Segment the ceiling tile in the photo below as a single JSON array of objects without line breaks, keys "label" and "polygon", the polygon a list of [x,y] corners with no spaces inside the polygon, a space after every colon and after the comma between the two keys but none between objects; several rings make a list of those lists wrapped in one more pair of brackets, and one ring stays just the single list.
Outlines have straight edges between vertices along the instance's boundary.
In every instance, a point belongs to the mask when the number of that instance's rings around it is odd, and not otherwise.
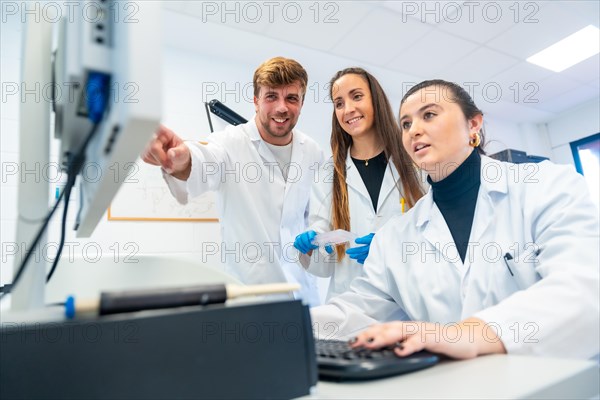
[{"label": "ceiling tile", "polygon": [[503,85],[507,85],[509,86],[516,82],[520,83],[522,85],[529,82],[538,82],[554,74],[553,72],[527,62],[519,62],[518,64],[492,77],[493,80]]},{"label": "ceiling tile", "polygon": [[387,64],[406,48],[432,30],[431,26],[409,19],[403,22],[402,17],[395,13],[387,12],[382,8],[375,10],[368,15],[331,50],[334,54],[380,66]]},{"label": "ceiling tile", "polygon": [[[315,96],[326,97],[328,80],[335,71],[350,65],[360,65],[374,74],[392,97],[400,97],[408,84],[435,77],[455,81],[472,92],[475,99],[489,114],[513,121],[540,121],[579,101],[576,92],[581,90],[583,99],[599,91],[600,56],[595,56],[558,74],[524,62],[525,58],[590,23],[599,24],[599,1],[471,2],[471,6],[461,1],[418,2],[408,1],[356,2],[320,2],[318,21],[314,22],[316,2],[276,2],[273,24],[269,22],[268,9],[264,3],[231,5],[220,2],[178,2],[163,5],[170,21],[167,25],[178,29],[165,30],[165,44],[202,54],[205,59],[218,58],[254,65],[277,53],[300,60],[310,74]],[[282,9],[289,3],[286,16],[289,20],[298,4],[303,16],[295,24],[285,20]],[[323,23],[328,11],[338,22],[331,24]],[[261,18],[250,14],[253,8],[261,8]],[[3,36],[3,54],[9,45]],[[502,11],[501,15],[494,14],[498,6]],[[176,86],[186,83],[175,81]]]},{"label": "ceiling tile", "polygon": [[591,99],[599,97],[598,88],[591,85],[580,85],[582,86],[575,87],[571,90],[542,103],[540,103],[539,108],[548,111],[557,113],[569,110]]},{"label": "ceiling tile", "polygon": [[[198,24],[198,18],[174,12],[165,11],[163,19],[163,43],[170,47],[181,49],[209,58],[214,57],[235,62],[243,62],[256,65],[272,55],[274,46],[281,43],[273,39],[264,37],[257,33],[246,32],[223,25],[209,22]],[[178,29],[168,29],[174,26]]]},{"label": "ceiling tile", "polygon": [[445,21],[457,21],[462,12],[460,3],[454,1],[444,1],[417,2],[413,1],[386,1],[382,2],[382,6],[388,9],[403,15],[402,21],[405,22],[410,18],[416,21],[433,25],[437,25]]},{"label": "ceiling tile", "polygon": [[201,23],[207,23],[222,24],[232,28],[253,32],[263,32],[269,27],[271,14],[273,15],[273,19],[281,17],[281,11],[276,8],[270,8],[259,2],[242,2],[240,1],[224,2],[190,1],[185,4],[183,11],[187,14],[195,17],[199,19]]},{"label": "ceiling tile", "polygon": [[532,122],[535,123],[549,120],[554,117],[554,113],[519,104],[508,102],[500,101],[496,103],[482,104],[476,103],[486,116],[502,119],[506,121],[512,121],[520,123]]},{"label": "ceiling tile", "polygon": [[[542,80],[554,74],[553,72],[526,62],[521,62],[516,65],[490,78],[489,85],[496,85],[488,89],[488,95],[494,98],[498,97],[504,101],[532,106],[539,102],[537,95],[539,91],[540,83]],[[499,92],[502,96],[496,96],[494,89]]]},{"label": "ceiling tile", "polygon": [[524,60],[547,47],[588,25],[584,18],[577,15],[571,15],[566,19],[564,8],[559,5],[564,2],[529,2],[521,4],[523,8],[528,7],[519,17],[518,22],[511,29],[485,44],[489,47]]},{"label": "ceiling tile", "polygon": [[325,3],[313,2],[291,2],[287,4],[295,4],[297,8],[288,8],[286,12],[281,11],[276,17],[265,32],[268,36],[320,50],[329,50],[342,39],[374,9],[378,7],[374,4],[354,1],[348,2],[329,2]]},{"label": "ceiling tile", "polygon": [[540,108],[543,103],[545,103],[552,101],[557,97],[561,96],[565,93],[571,91],[572,89],[581,85],[579,82],[561,75],[555,73],[548,78],[539,81],[539,91],[533,96],[540,101]]},{"label": "ceiling tile", "polygon": [[[392,60],[387,66],[389,68],[421,77],[425,79],[431,79],[436,77],[438,72],[446,69],[460,59],[475,49],[477,45],[471,42],[435,30],[418,40],[408,48],[402,51],[399,56]],[[435,54],[435,60],[430,56]]]},{"label": "ceiling tile", "polygon": [[600,54],[595,55],[565,70],[560,73],[562,75],[570,78],[582,83],[587,83],[592,81],[597,80],[600,75]]},{"label": "ceiling tile", "polygon": [[600,2],[595,0],[571,0],[567,1],[557,1],[556,4],[563,9],[565,18],[571,18],[572,16],[576,16],[580,18],[588,24],[594,25],[598,27],[599,23],[600,9]]},{"label": "ceiling tile", "polygon": [[439,26],[440,29],[453,34],[482,44],[499,35],[515,25],[516,13],[518,6],[513,2],[497,2],[464,2],[458,13],[451,17],[446,17]]},{"label": "ceiling tile", "polygon": [[459,83],[468,82],[472,82],[476,85],[486,85],[491,77],[496,75],[514,65],[518,63],[518,60],[495,51],[484,47],[480,47],[473,52],[463,57],[456,63],[450,67],[439,72],[440,77]]}]

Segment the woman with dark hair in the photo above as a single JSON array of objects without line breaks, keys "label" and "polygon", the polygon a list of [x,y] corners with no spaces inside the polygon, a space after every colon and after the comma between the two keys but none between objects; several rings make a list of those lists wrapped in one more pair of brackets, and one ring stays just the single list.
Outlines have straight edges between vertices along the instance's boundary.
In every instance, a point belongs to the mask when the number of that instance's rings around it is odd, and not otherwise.
[{"label": "woman with dark hair", "polygon": [[[330,83],[330,94],[334,107],[332,122],[331,144],[333,156],[322,168],[313,186],[310,204],[309,229],[296,237],[294,245],[302,253],[308,255],[301,258],[302,264],[314,275],[331,278],[327,300],[347,290],[352,280],[361,273],[363,264],[367,256],[374,232],[392,216],[412,207],[423,194],[416,170],[401,145],[401,133],[386,95],[378,82],[370,73],[360,68],[347,68],[336,73]],[[339,228],[362,236],[355,241],[361,246],[346,249],[346,244],[337,244],[334,257],[315,256],[310,258],[311,253],[317,246],[311,243],[317,233],[332,231]],[[333,252],[333,248],[328,248],[328,252]]]},{"label": "woman with dark hair", "polygon": [[[549,163],[515,165],[491,159],[481,153],[483,115],[460,85],[437,80],[423,82],[410,90],[401,101],[400,118],[403,145],[414,162],[427,172],[431,189],[403,218],[394,218],[376,234],[362,277],[355,279],[349,291],[333,299],[329,304],[311,310],[317,327],[337,326],[337,337],[353,336],[352,346],[370,349],[394,345],[397,356],[405,356],[423,349],[457,358],[469,358],[488,353],[515,353],[574,358],[591,358],[599,354],[599,233],[598,214],[583,178],[569,167]],[[405,320],[378,324],[372,323],[390,321],[389,315],[399,312],[406,314]],[[356,331],[371,326],[357,335]]]}]

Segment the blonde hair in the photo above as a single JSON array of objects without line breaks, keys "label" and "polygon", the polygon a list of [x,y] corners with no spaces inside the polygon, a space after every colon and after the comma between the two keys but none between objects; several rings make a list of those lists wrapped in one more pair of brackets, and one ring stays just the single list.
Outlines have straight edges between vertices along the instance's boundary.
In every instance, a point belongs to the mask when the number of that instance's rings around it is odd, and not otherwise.
[{"label": "blonde hair", "polygon": [[296,82],[300,84],[302,92],[302,99],[304,99],[308,80],[308,76],[306,70],[295,60],[282,57],[274,57],[262,63],[256,70],[253,77],[254,96],[258,98],[261,87],[279,87],[292,84]]}]

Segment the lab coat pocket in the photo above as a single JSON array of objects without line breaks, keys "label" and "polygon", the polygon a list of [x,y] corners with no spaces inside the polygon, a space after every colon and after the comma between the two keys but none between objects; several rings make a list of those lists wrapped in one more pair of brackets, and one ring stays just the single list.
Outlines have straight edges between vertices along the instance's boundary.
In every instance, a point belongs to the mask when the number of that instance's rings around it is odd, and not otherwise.
[{"label": "lab coat pocket", "polygon": [[[514,251],[514,247],[512,250],[505,251],[503,256],[501,255],[492,260],[487,264],[482,264],[471,273],[475,273],[480,278],[487,276],[480,283],[475,285],[480,291],[485,307],[493,306],[514,293],[527,288],[536,282],[541,279],[536,270],[537,264],[536,250],[531,250],[523,252]],[[477,282],[479,278],[471,277],[473,285]]]},{"label": "lab coat pocket", "polygon": [[539,261],[537,257],[539,253],[539,247],[533,243],[531,244],[525,245],[523,251],[510,252],[506,252],[502,258],[501,263],[506,271],[505,272],[505,276],[516,286],[516,290],[524,290],[542,278],[537,272],[537,268]]}]

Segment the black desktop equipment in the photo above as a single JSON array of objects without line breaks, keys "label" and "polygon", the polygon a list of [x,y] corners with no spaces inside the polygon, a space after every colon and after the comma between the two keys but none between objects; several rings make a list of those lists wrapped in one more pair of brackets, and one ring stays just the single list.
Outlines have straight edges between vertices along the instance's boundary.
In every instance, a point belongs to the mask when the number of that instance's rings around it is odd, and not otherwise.
[{"label": "black desktop equipment", "polygon": [[340,381],[349,380],[365,380],[381,378],[412,372],[433,366],[439,361],[439,357],[431,353],[424,351],[419,352],[406,357],[399,357],[395,355],[392,348],[385,348],[378,350],[352,349],[347,342],[332,340],[317,340],[316,345],[319,379]]},{"label": "black desktop equipment", "polygon": [[512,149],[507,149],[490,155],[490,157],[498,160],[517,164],[526,163],[538,163],[548,159],[547,157],[531,155],[528,155],[526,152]]},{"label": "black desktop equipment", "polygon": [[549,159],[548,157],[532,155],[527,155],[528,162],[531,163],[539,163],[546,160],[550,160]]},{"label": "black desktop equipment", "polygon": [[521,163],[525,163],[529,162],[526,152],[512,149],[507,149],[490,155],[490,157],[498,160],[517,164]]},{"label": "black desktop equipment", "polygon": [[172,398],[215,399],[249,399],[292,398],[306,395],[317,382],[315,351],[308,308],[298,300],[229,306],[219,304],[109,315],[90,319],[43,323],[11,323],[4,320],[0,329],[0,399],[34,398],[41,399],[67,398],[72,399],[109,398],[163,399]]},{"label": "black desktop equipment", "polygon": [[207,104],[211,112],[230,124],[235,126],[246,123],[247,120],[225,105],[219,101],[214,99]]}]

